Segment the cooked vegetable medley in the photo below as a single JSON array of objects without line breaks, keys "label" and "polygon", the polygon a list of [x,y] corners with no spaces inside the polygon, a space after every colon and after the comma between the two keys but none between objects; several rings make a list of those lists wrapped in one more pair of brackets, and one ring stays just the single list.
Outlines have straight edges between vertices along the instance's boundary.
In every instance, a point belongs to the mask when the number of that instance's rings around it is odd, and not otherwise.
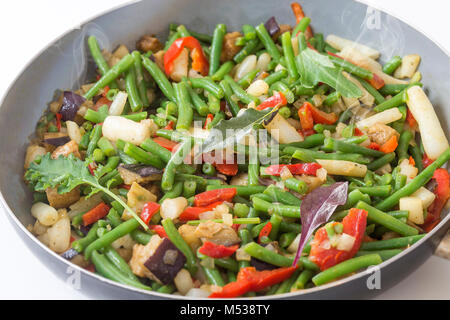
[{"label": "cooked vegetable medley", "polygon": [[197,33],[183,25],[171,24],[169,37],[165,43],[150,34],[138,39],[135,52],[122,45],[112,52],[100,48],[94,35],[87,39],[90,53],[97,66],[97,77],[77,90],[61,92],[37,124],[37,136],[28,147],[25,160],[25,181],[34,192],[34,203],[30,211],[37,221],[28,228],[48,247],[79,266],[112,280],[144,290],[195,297],[226,298],[281,294],[320,286],[391,258],[418,241],[437,225],[450,197],[450,177],[444,166],[450,158],[449,143],[433,107],[422,88],[418,55],[395,56],[383,65],[376,61],[381,55],[376,49],[333,35],[314,33],[300,5],[292,2],[295,25],[278,25],[275,16],[256,26],[246,24],[239,30],[231,30],[224,24],[218,24],[212,35]]}]

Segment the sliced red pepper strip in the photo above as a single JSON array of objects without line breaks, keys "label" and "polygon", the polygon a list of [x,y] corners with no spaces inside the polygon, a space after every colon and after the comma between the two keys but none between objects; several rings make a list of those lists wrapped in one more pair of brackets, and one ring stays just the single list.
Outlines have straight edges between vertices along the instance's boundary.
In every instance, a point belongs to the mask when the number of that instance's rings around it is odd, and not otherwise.
[{"label": "sliced red pepper strip", "polygon": [[169,123],[163,128],[166,130],[173,130],[174,123],[173,121],[169,121]]},{"label": "sliced red pepper strip", "polygon": [[302,129],[303,130],[309,130],[313,129],[314,124],[314,120],[312,115],[311,108],[310,109],[311,104],[306,102],[299,108],[298,113]]},{"label": "sliced red pepper strip", "polygon": [[211,204],[207,206],[201,207],[188,207],[183,211],[179,217],[180,221],[184,222],[192,220],[199,220],[199,216],[200,214],[205,212],[212,211],[214,208],[223,203],[223,201],[219,201]]},{"label": "sliced red pepper strip", "polygon": [[440,220],[440,216],[443,209],[447,202],[450,198],[450,175],[447,170],[443,168],[439,168],[434,172],[433,177],[437,184],[434,190],[436,197],[435,199],[428,209],[428,213],[423,227],[428,233]]},{"label": "sliced red pepper strip", "polygon": [[147,226],[150,222],[152,218],[160,209],[160,204],[159,204],[155,202],[148,202],[146,203],[145,203],[141,212],[140,216],[143,222],[147,224]]},{"label": "sliced red pepper strip", "polygon": [[158,225],[151,225],[150,224],[149,229],[153,231],[162,238],[168,238],[168,237],[163,227],[164,226]]},{"label": "sliced red pepper strip", "polygon": [[209,298],[233,298],[241,296],[250,291],[251,291],[251,283],[247,280],[243,280],[239,281],[231,282],[222,287],[220,291],[215,292],[210,295]]},{"label": "sliced red pepper strip", "polygon": [[183,48],[187,48],[191,50],[192,66],[193,69],[199,72],[204,76],[208,75],[209,65],[208,60],[207,60],[200,43],[198,40],[191,36],[177,39],[173,43],[164,55],[164,66],[166,74],[168,75],[172,72],[174,60],[179,56]]},{"label": "sliced red pepper strip", "polygon": [[198,207],[202,207],[207,206],[215,202],[222,201],[224,201],[231,202],[237,192],[236,188],[224,188],[222,189],[217,189],[208,191],[195,195],[194,200],[194,205]]},{"label": "sliced red pepper strip", "polygon": [[357,136],[361,136],[365,134],[358,128],[355,128],[354,131],[354,135]]},{"label": "sliced red pepper strip", "polygon": [[[305,16],[304,12],[301,5],[299,3],[295,2],[291,4],[291,7],[296,18],[296,23],[298,24]],[[313,33],[310,25],[309,24],[305,32],[305,37],[308,39],[312,37],[313,35]]]},{"label": "sliced red pepper strip", "polygon": [[272,165],[266,168],[265,171],[266,174],[275,176],[279,176],[284,167],[287,167],[292,174],[295,175],[307,174],[308,175],[316,175],[317,170],[323,167],[320,164],[316,163],[299,163],[297,164],[293,164],[287,165],[283,164],[277,165]]},{"label": "sliced red pepper strip", "polygon": [[235,176],[236,175],[238,171],[238,167],[237,163],[224,163],[220,164],[214,164],[215,167],[220,173],[231,176]]},{"label": "sliced red pepper strip", "polygon": [[97,166],[95,162],[93,162],[88,165],[88,169],[91,175],[94,176],[95,176],[94,170],[98,167]]},{"label": "sliced red pepper strip", "polygon": [[131,189],[131,185],[123,184],[119,185],[119,188],[121,188],[129,190]]},{"label": "sliced red pepper strip", "polygon": [[239,247],[239,245],[235,245],[227,247],[227,246],[222,245],[218,245],[212,242],[208,241],[206,241],[199,249],[200,253],[215,259],[228,257],[235,253],[236,251]]},{"label": "sliced red pepper strip", "polygon": [[413,166],[415,166],[415,161],[411,155],[409,158],[409,164]]},{"label": "sliced red pepper strip", "polygon": [[411,129],[415,129],[417,126],[417,122],[413,115],[409,109],[408,107],[407,111],[406,120],[408,124]]},{"label": "sliced red pepper strip", "polygon": [[273,95],[260,104],[255,108],[258,110],[263,110],[267,108],[272,108],[280,106],[283,106],[287,104],[287,100],[283,93],[282,92],[274,91]]},{"label": "sliced red pepper strip", "polygon": [[106,97],[108,92],[109,92],[110,88],[109,86],[105,86],[103,90],[102,95],[104,97]]},{"label": "sliced red pepper strip", "polygon": [[[352,208],[342,222],[343,226],[343,232],[355,238],[354,243],[350,251],[338,250],[337,248],[329,246],[326,243],[330,241],[326,228],[322,227],[318,229],[314,237],[314,240],[311,245],[311,249],[309,258],[318,265],[322,271],[327,269],[341,262],[349,259],[353,257],[359,249],[364,236],[367,219],[367,211],[360,209]],[[336,221],[333,226],[338,224]]]},{"label": "sliced red pepper strip", "polygon": [[56,126],[59,132],[61,131],[61,123],[62,115],[60,113],[56,113]]},{"label": "sliced red pepper strip", "polygon": [[369,146],[367,148],[374,150],[380,150],[380,146],[379,144],[375,142],[371,142]]},{"label": "sliced red pepper strip", "polygon": [[430,164],[434,162],[434,160],[430,159],[425,153],[422,160],[423,167],[425,168],[429,166]]},{"label": "sliced red pepper strip", "polygon": [[214,117],[214,115],[210,113],[210,114],[207,115],[203,129],[207,129],[207,127],[209,124],[210,123],[213,121]]},{"label": "sliced red pepper strip", "polygon": [[178,145],[178,143],[162,137],[157,137],[153,138],[153,141],[160,145],[162,147],[172,152],[174,148]]},{"label": "sliced red pepper strip", "polygon": [[338,119],[337,115],[334,113],[327,113],[322,111],[315,107],[310,103],[308,102],[304,102],[308,104],[309,104],[310,110],[315,123],[324,124],[334,124]]},{"label": "sliced red pepper strip", "polygon": [[103,96],[99,98],[93,108],[96,112],[101,106],[106,105],[109,107],[112,103],[112,101]]},{"label": "sliced red pepper strip", "polygon": [[269,235],[272,229],[272,225],[270,221],[261,229],[258,238],[260,244],[265,237],[266,239]]},{"label": "sliced red pepper strip", "polygon": [[87,226],[93,223],[94,223],[107,215],[110,209],[110,207],[103,202],[102,202],[92,209],[83,215],[82,218],[85,227],[86,226]]},{"label": "sliced red pepper strip", "polygon": [[372,79],[368,80],[367,80],[371,86],[378,90],[382,88],[385,84],[384,80],[375,73],[373,73],[373,75]]}]

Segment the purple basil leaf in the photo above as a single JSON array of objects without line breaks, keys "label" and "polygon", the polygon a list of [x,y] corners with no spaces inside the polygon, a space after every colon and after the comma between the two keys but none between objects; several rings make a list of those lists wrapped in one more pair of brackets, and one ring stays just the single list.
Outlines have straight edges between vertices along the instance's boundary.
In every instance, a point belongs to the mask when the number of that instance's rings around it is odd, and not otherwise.
[{"label": "purple basil leaf", "polygon": [[302,230],[298,248],[293,265],[296,265],[299,258],[307,241],[311,236],[315,229],[321,225],[327,222],[337,207],[346,203],[348,191],[348,182],[338,182],[329,186],[316,188],[305,197],[302,202],[300,207],[301,213]]},{"label": "purple basil leaf", "polygon": [[59,113],[62,115],[62,120],[64,121],[73,120],[75,117],[77,113],[80,106],[85,102],[85,98],[81,96],[70,91],[64,91],[63,96],[64,94],[63,99],[62,106]]},{"label": "purple basil leaf", "polygon": [[270,35],[271,36],[272,36],[280,31],[280,28],[277,22],[276,21],[274,16],[272,16],[272,17],[268,19],[266,23],[264,25]]}]

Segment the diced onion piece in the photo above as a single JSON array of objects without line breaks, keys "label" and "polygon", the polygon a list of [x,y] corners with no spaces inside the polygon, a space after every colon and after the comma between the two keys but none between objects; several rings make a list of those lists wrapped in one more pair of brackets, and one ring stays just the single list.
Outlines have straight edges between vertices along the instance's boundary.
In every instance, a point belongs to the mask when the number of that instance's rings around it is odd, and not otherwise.
[{"label": "diced onion piece", "polygon": [[302,135],[299,134],[295,129],[285,118],[278,114],[273,118],[268,125],[264,125],[274,139],[278,141],[279,143],[286,144],[294,142],[299,142],[304,140]]},{"label": "diced onion piece", "polygon": [[280,176],[282,180],[286,180],[290,178],[293,178],[293,176],[288,167],[287,166],[283,166],[280,172]]},{"label": "diced onion piece", "polygon": [[246,91],[251,95],[258,97],[262,95],[267,94],[269,89],[269,85],[263,80],[257,80],[251,84],[247,89]]},{"label": "diced onion piece", "polygon": [[103,124],[102,131],[104,137],[112,141],[116,141],[120,139],[131,143],[136,145],[140,145],[144,140],[150,137],[150,122],[144,120],[139,123],[123,117],[119,116],[108,116],[105,120]]},{"label": "diced onion piece", "polygon": [[362,120],[356,123],[356,126],[361,130],[366,130],[372,126],[378,123],[387,124],[394,122],[402,118],[402,115],[398,108],[392,108],[381,112]]},{"label": "diced onion piece", "polygon": [[182,80],[182,78],[187,76],[188,72],[189,56],[188,50],[184,47],[178,57],[176,57],[173,61],[172,70],[169,76],[173,80],[178,82]]},{"label": "diced onion piece", "polygon": [[47,235],[48,245],[50,249],[58,253],[61,253],[67,250],[70,244],[71,230],[70,224],[70,220],[68,216],[65,216],[57,221],[54,225],[47,230]]},{"label": "diced onion piece", "polygon": [[358,177],[364,177],[367,171],[367,166],[357,163],[349,161],[341,160],[331,160],[317,159],[317,162],[326,170],[328,174],[335,175],[340,175]]},{"label": "diced onion piece", "polygon": [[232,215],[228,213],[223,213],[225,214],[222,214],[223,223],[226,225],[231,227],[233,224],[233,217]]},{"label": "diced onion piece", "polygon": [[240,249],[236,250],[236,260],[239,261],[249,261],[251,260],[251,256],[243,249],[245,248],[238,248]]},{"label": "diced onion piece", "polygon": [[279,64],[275,67],[274,71],[276,72],[281,70],[286,69],[283,65]]},{"label": "diced onion piece", "polygon": [[78,124],[73,121],[66,121],[67,131],[70,138],[70,139],[74,141],[78,144],[80,143],[82,137]]},{"label": "diced onion piece", "polygon": [[288,245],[287,251],[291,253],[293,253],[297,252],[300,240],[301,235],[300,232],[289,246]]},{"label": "diced onion piece", "polygon": [[109,109],[109,115],[117,116],[121,115],[124,109],[125,105],[127,101],[128,94],[126,92],[120,91],[119,91],[115,97]]},{"label": "diced onion piece", "polygon": [[187,292],[185,296],[187,297],[200,298],[207,298],[211,293],[212,292],[198,288],[192,288]]},{"label": "diced onion piece", "polygon": [[56,223],[58,219],[58,213],[56,209],[52,207],[47,204],[40,202],[36,202],[31,208],[31,210],[32,216],[36,218],[42,225],[46,226],[50,226]]},{"label": "diced onion piece", "polygon": [[418,86],[413,86],[407,90],[408,98],[407,104],[409,109],[416,120],[418,124],[421,137],[425,152],[430,159],[434,160],[440,156],[445,150],[449,148],[449,143],[442,128],[439,120],[431,103],[422,88]]},{"label": "diced onion piece", "polygon": [[399,173],[406,176],[407,178],[407,183],[408,183],[417,176],[418,172],[418,168],[410,164],[408,159],[404,159],[399,165],[400,170]]},{"label": "diced onion piece", "polygon": [[436,197],[436,195],[435,194],[424,187],[422,187],[417,190],[417,191],[410,195],[413,197],[415,197],[421,199],[422,201],[423,208],[428,208],[434,200]]},{"label": "diced onion piece", "polygon": [[271,55],[265,52],[260,55],[257,61],[256,68],[257,70],[258,68],[260,72],[262,72],[266,71],[271,60]]},{"label": "diced onion piece", "polygon": [[338,250],[349,251],[351,250],[355,242],[355,237],[352,236],[345,233],[342,233],[338,238],[337,248]]},{"label": "diced onion piece", "polygon": [[414,54],[409,54],[411,55],[406,55],[402,58],[402,62],[399,68],[397,68],[394,74],[394,77],[402,79],[405,78],[410,78],[413,76],[416,71],[421,59],[420,55]]},{"label": "diced onion piece", "polygon": [[414,223],[419,225],[424,223],[424,216],[422,200],[420,198],[414,197],[404,197],[399,200],[399,209],[409,211],[409,213],[408,220]]},{"label": "diced onion piece", "polygon": [[237,68],[235,73],[235,77],[234,77],[236,81],[239,80],[248,73],[252,71],[256,68],[257,63],[257,59],[256,55],[248,55]]},{"label": "diced onion piece", "polygon": [[374,49],[362,44],[331,34],[326,37],[326,42],[336,49],[341,50],[345,48],[343,47],[352,47],[354,48],[363,54],[373,59],[378,59],[379,55],[380,57],[380,52]]},{"label": "diced onion piece", "polygon": [[176,197],[178,198],[170,199],[165,199],[161,205],[160,212],[161,217],[164,219],[175,219],[179,217],[184,210],[188,205],[188,201],[183,197]]},{"label": "diced onion piece", "polygon": [[189,272],[185,269],[181,269],[175,277],[174,279],[174,283],[178,291],[183,295],[187,294],[193,287],[194,289],[194,284],[191,276]]}]

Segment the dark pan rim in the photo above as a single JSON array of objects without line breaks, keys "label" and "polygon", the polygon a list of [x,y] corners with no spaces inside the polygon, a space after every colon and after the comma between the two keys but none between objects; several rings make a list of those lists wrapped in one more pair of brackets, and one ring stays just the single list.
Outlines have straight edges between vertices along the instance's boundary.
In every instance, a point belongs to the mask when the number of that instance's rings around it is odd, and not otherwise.
[{"label": "dark pan rim", "polygon": [[[108,279],[100,275],[91,272],[65,259],[51,250],[37,239],[19,220],[13,212],[6,201],[0,189],[0,202],[5,210],[18,227],[27,237],[41,248],[60,262],[75,269],[84,275],[105,283],[109,285],[114,286],[145,295],[149,297],[153,297],[182,300],[210,300],[207,298],[199,298],[160,293],[153,291],[148,291],[119,283]],[[245,298],[236,298],[240,300],[266,300],[288,298],[306,297],[311,293],[315,293],[335,287],[345,283],[355,281],[367,275],[367,271],[360,271],[354,275],[323,285],[317,287],[290,293],[257,297]],[[447,214],[435,228],[420,240],[397,255],[376,266],[381,270],[392,263],[395,263],[406,255],[412,254],[413,251],[434,236],[450,219],[450,214],[448,211]],[[2,108],[5,100],[11,90],[15,85],[19,78],[23,76],[34,62],[39,57],[56,44],[61,39],[75,30],[80,28],[75,27],[63,33],[33,56],[30,60],[21,70],[15,78],[7,88],[4,95],[0,100],[0,108]],[[413,26],[402,18],[397,17],[388,10],[381,9],[380,6],[369,4],[364,0],[352,0],[381,11],[397,19],[413,29],[414,31],[423,35],[428,39],[450,58],[449,52],[432,37],[425,32]],[[102,16],[129,6],[135,4],[135,0],[119,5],[104,11],[87,19],[78,25],[82,26],[97,18]]]}]

